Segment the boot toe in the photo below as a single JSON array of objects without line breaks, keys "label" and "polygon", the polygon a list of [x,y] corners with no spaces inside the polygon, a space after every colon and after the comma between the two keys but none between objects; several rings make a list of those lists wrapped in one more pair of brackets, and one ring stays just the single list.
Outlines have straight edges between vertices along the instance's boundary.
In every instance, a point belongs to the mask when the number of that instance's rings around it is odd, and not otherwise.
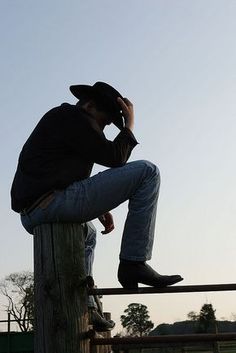
[{"label": "boot toe", "polygon": [[98,313],[96,309],[92,309],[90,315],[91,319],[90,319],[92,326],[93,324],[93,329],[97,332],[102,332],[111,331],[115,326],[115,322],[112,320],[107,320]]},{"label": "boot toe", "polygon": [[118,279],[122,286],[127,289],[133,289],[138,288],[138,283],[140,283],[158,288],[162,288],[179,282],[184,279],[179,275],[161,275],[154,270],[148,265],[145,263],[134,263],[130,262],[129,264],[124,264],[120,263],[118,274]]}]

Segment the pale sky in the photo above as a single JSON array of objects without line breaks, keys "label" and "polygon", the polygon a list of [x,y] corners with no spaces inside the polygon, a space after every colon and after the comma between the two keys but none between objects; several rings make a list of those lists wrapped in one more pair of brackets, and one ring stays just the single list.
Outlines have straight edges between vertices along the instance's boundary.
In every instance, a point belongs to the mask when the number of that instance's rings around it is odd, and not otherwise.
[{"label": "pale sky", "polygon": [[[155,244],[150,264],[159,272],[165,274],[181,274],[184,278],[183,284],[236,283],[236,266],[235,262],[236,246],[236,170],[235,161],[236,139],[236,64],[236,0],[130,0],[120,1],[108,0],[64,1],[0,0],[1,67],[1,126],[0,133],[1,143],[0,210],[1,214],[0,253],[0,278],[17,271],[32,270],[32,239],[21,226],[18,215],[10,210],[9,192],[16,166],[18,156],[23,144],[38,121],[47,110],[66,101],[70,103],[76,102],[69,90],[70,84],[94,84],[97,80],[110,83],[133,102],[136,114],[135,135],[140,144],[135,149],[130,160],[147,159],[158,165],[161,172],[162,182],[158,209]],[[198,313],[203,303],[213,303],[217,318],[232,319],[231,313],[236,313],[235,293],[220,293],[205,293],[110,297],[104,297],[104,309],[111,312],[119,330],[119,317],[130,302],[138,302],[147,305],[154,324],[185,319],[188,312],[195,309]],[[98,287],[120,287],[116,277],[122,228],[127,210],[127,204],[113,210],[116,228],[112,234],[104,236],[100,234],[101,226],[96,222],[98,230],[98,242],[94,270],[94,276]],[[118,131],[114,128],[107,128],[107,137],[113,139]],[[103,168],[96,167],[94,173]]]}]

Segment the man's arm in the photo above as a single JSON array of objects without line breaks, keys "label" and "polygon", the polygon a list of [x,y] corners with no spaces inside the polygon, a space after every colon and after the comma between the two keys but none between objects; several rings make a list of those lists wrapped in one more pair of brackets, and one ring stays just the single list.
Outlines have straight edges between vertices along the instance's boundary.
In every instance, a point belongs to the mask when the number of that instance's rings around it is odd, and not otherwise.
[{"label": "man's arm", "polygon": [[122,108],[125,121],[125,126],[119,133],[113,141],[109,141],[105,136],[103,132],[94,125],[89,118],[89,116],[83,113],[80,117],[75,116],[73,120],[73,126],[65,126],[65,135],[67,130],[69,130],[66,141],[72,149],[80,154],[86,160],[108,167],[120,167],[126,163],[134,147],[138,144],[131,130],[133,127],[133,106],[128,100],[124,101],[122,99]]}]

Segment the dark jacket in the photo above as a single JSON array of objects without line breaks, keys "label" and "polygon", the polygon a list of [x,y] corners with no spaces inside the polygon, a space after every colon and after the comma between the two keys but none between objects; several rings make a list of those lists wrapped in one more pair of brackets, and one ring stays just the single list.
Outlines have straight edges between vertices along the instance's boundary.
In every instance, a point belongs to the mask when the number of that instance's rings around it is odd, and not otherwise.
[{"label": "dark jacket", "polygon": [[41,196],[51,191],[65,188],[72,183],[89,177],[94,163],[109,167],[119,167],[125,164],[137,142],[134,136],[130,130],[126,128],[122,129],[113,141],[107,140],[104,134],[98,126],[95,120],[83,110],[74,105],[63,103],[61,106],[54,108],[45,114],[39,122],[26,142],[20,154],[17,169],[11,189],[12,209],[17,212],[29,207]]}]

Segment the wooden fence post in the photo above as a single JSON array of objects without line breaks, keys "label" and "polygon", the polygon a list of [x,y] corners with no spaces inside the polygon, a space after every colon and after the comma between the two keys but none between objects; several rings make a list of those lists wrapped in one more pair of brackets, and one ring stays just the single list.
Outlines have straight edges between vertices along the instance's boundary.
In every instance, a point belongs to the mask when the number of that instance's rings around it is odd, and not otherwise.
[{"label": "wooden fence post", "polygon": [[34,265],[35,287],[35,342],[34,353],[89,353],[89,339],[85,336],[88,329],[88,317],[87,300],[86,279],[84,245],[84,235],[83,226],[79,224],[69,224],[56,223],[54,224],[44,224],[36,227],[34,231]]}]

